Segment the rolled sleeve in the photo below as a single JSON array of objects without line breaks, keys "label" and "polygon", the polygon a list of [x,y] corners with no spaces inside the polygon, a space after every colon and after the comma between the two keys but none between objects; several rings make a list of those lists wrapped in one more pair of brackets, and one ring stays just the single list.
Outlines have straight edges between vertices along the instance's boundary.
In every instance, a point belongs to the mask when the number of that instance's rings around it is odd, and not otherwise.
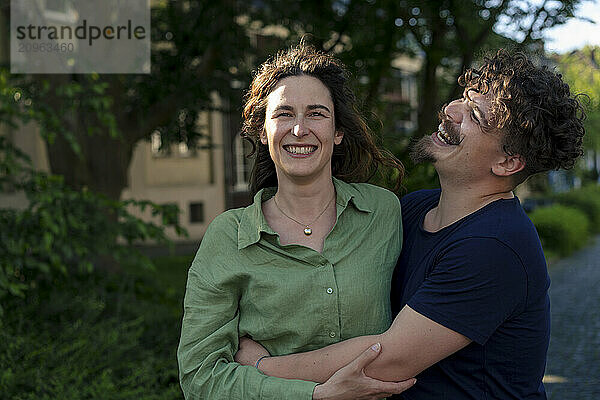
[{"label": "rolled sleeve", "polygon": [[210,253],[211,241],[208,237],[201,247],[188,274],[187,288],[184,300],[184,314],[180,341],[177,353],[181,386],[186,399],[209,399],[213,400],[226,399],[312,399],[312,394],[316,383],[296,380],[288,380],[266,376],[254,367],[242,366],[232,360],[238,348],[239,322],[238,306],[239,294],[234,290],[225,290],[220,287],[220,283],[213,281],[217,276],[206,263],[214,260]]}]

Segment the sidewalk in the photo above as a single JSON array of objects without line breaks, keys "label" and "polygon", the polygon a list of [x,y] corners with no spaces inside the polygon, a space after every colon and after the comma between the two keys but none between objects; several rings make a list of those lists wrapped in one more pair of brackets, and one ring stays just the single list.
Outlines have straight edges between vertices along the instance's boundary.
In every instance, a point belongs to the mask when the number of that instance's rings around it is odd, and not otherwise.
[{"label": "sidewalk", "polygon": [[563,399],[592,400],[600,399],[600,235],[593,240],[592,245],[570,257],[559,261],[549,267],[552,282],[550,292],[552,319],[552,327],[545,382],[548,399],[555,400]]}]

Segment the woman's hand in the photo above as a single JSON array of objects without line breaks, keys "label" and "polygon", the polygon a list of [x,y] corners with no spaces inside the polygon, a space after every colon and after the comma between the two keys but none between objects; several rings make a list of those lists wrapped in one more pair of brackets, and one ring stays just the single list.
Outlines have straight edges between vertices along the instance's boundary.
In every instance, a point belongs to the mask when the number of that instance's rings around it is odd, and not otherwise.
[{"label": "woman's hand", "polygon": [[417,380],[413,378],[399,382],[389,382],[377,380],[366,376],[363,370],[380,354],[381,346],[378,342],[365,351],[350,363],[339,370],[324,383],[316,386],[313,393],[313,400],[347,400],[351,399],[362,400],[374,400],[388,397],[394,394],[398,394],[408,389],[414,385]]},{"label": "woman's hand", "polygon": [[242,365],[256,366],[257,361],[261,358],[266,356],[270,356],[270,353],[261,345],[253,340],[249,338],[244,336],[239,339],[239,348],[237,352],[234,357],[234,361]]}]

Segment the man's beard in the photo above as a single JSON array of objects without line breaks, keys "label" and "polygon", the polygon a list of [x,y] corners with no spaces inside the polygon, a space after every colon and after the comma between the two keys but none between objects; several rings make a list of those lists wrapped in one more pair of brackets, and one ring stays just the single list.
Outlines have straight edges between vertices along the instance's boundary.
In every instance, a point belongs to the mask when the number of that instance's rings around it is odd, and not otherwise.
[{"label": "man's beard", "polygon": [[410,157],[412,161],[415,165],[423,163],[434,163],[436,160],[433,154],[430,149],[431,148],[432,140],[430,136],[425,136],[417,140],[413,141],[410,146]]}]

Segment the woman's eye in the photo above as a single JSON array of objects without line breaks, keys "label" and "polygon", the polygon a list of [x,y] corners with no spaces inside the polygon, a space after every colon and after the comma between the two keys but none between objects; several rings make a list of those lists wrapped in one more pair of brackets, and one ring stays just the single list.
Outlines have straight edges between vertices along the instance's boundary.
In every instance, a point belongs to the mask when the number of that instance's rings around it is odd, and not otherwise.
[{"label": "woman's eye", "polygon": [[292,117],[292,114],[287,112],[281,112],[283,113],[279,113],[275,115],[276,119],[278,117]]},{"label": "woman's eye", "polygon": [[309,114],[312,117],[325,117],[325,115],[323,113],[316,111]]},{"label": "woman's eye", "polygon": [[477,115],[475,111],[476,110],[471,110],[471,116],[474,121],[478,124],[480,124],[480,120]]}]

